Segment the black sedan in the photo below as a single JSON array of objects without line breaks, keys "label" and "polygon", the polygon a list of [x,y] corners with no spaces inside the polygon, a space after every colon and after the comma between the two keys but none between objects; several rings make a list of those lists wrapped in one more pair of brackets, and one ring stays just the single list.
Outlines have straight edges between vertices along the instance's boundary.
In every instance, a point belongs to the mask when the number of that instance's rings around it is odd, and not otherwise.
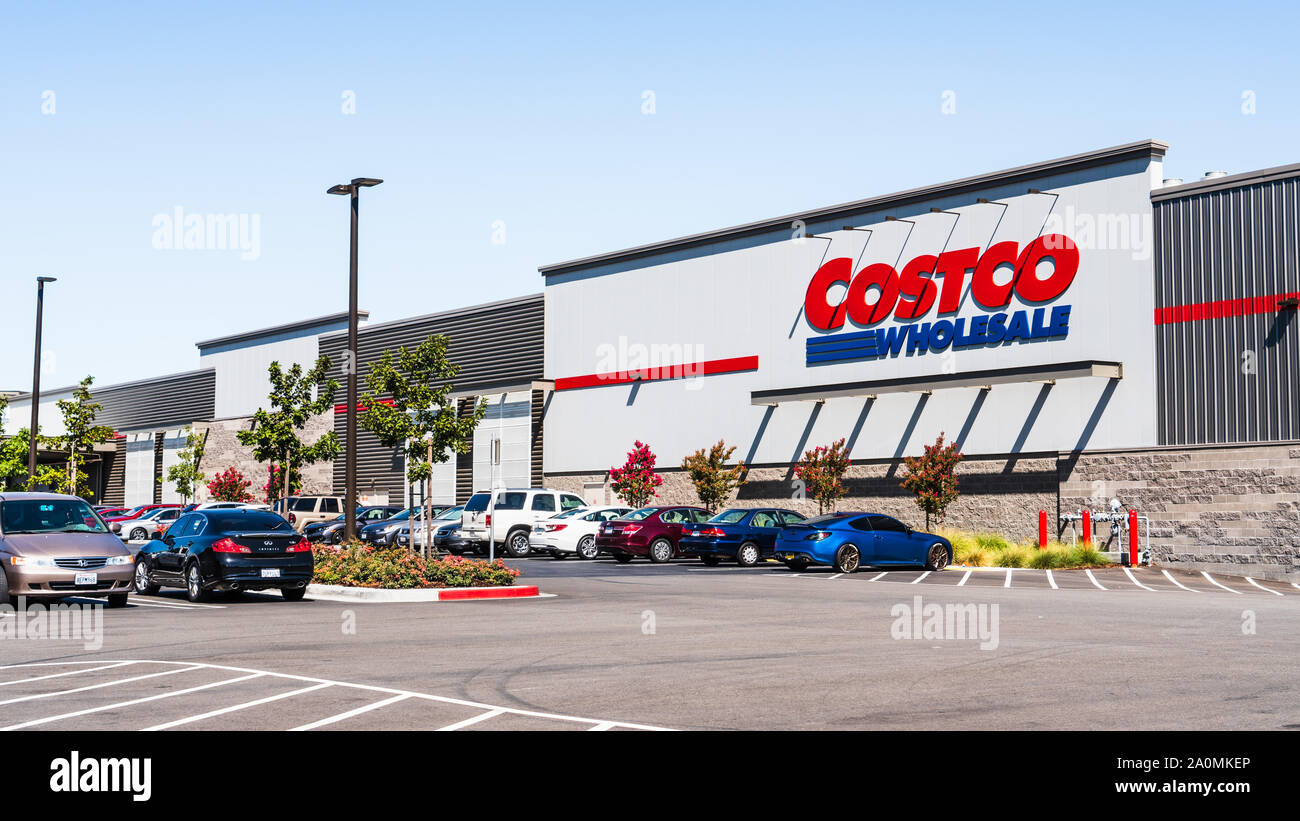
[{"label": "black sedan", "polygon": [[310,542],[295,531],[287,521],[273,512],[250,509],[194,510],[169,527],[165,535],[142,546],[136,560],[134,590],[140,595],[156,594],[160,587],[185,587],[190,602],[204,601],[211,591],[233,591],[279,589],[286,600],[295,601],[302,599],[313,574],[314,564]]},{"label": "black sedan", "polygon": [[[306,525],[301,532],[309,541],[336,545],[342,542],[345,526],[345,516],[341,514],[336,518]],[[358,532],[367,525],[387,520],[404,510],[398,506],[378,505],[358,507],[356,517]]]},{"label": "black sedan", "polygon": [[772,557],[778,535],[785,526],[802,523],[806,517],[794,511],[776,508],[733,508],[724,510],[703,523],[683,526],[680,548],[683,553],[698,554],[706,565],[715,566],[724,558],[734,558],[742,567],[753,567],[763,559]]}]

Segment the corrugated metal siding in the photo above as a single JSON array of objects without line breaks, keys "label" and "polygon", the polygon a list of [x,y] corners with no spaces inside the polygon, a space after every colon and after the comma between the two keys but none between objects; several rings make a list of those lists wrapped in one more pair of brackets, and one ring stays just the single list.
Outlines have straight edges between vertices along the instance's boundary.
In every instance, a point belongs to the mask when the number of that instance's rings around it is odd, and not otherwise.
[{"label": "corrugated metal siding", "polygon": [[124,505],[126,446],[126,439],[118,439],[115,444],[115,449],[110,458],[107,478],[103,494],[102,504],[109,505]]},{"label": "corrugated metal siding", "polygon": [[[432,333],[448,336],[448,357],[462,368],[455,384],[457,392],[510,384],[543,378],[543,295],[536,295],[444,313],[361,328],[358,337],[359,393],[364,393],[371,363],[381,358],[384,350],[396,350],[399,346],[414,347]],[[404,486],[403,460],[399,451],[383,447],[374,436],[361,430],[357,440],[358,490],[369,489],[373,480],[377,489],[389,488],[390,499],[401,498]],[[336,404],[346,404],[342,355],[347,343],[346,332],[320,337],[320,353],[331,358],[331,376],[341,382]],[[345,491],[345,414],[335,414],[335,429],[344,447],[334,465],[334,486],[336,494]],[[467,498],[470,490],[463,490],[460,477],[462,458],[472,467],[472,454],[457,456],[457,498]]]},{"label": "corrugated metal siding", "polygon": [[154,466],[153,473],[154,477],[153,488],[153,504],[162,504],[162,498],[162,461],[164,446],[164,435],[162,432],[154,433]]},{"label": "corrugated metal siding", "polygon": [[[1279,441],[1300,439],[1300,319],[1294,311],[1261,313],[1175,322],[1156,326],[1159,444],[1166,445]],[[1155,308],[1271,296],[1300,290],[1300,241],[1298,237],[1300,178],[1293,177],[1155,202]]]},{"label": "corrugated metal siding", "polygon": [[138,383],[91,389],[93,399],[103,406],[96,419],[96,423],[124,430],[187,425],[197,420],[209,420],[213,418],[215,398],[215,371],[209,369]]},{"label": "corrugated metal siding", "polygon": [[542,390],[532,390],[531,395],[531,431],[530,452],[531,484],[535,487],[542,487],[544,483],[543,456],[543,414],[545,394]]},{"label": "corrugated metal siding", "polygon": [[[472,447],[464,453],[458,453],[456,457],[456,504],[464,504],[474,492],[473,481],[473,468],[474,456]],[[461,418],[471,415],[476,403],[473,399],[459,399],[457,415]]]}]

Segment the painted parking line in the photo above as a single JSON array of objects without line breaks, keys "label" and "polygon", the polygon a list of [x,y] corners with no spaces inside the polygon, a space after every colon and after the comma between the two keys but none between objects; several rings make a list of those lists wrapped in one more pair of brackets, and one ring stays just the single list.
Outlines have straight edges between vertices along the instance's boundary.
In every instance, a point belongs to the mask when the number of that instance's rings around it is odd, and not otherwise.
[{"label": "painted parking line", "polygon": [[1010,588],[1012,584],[1012,577],[1013,571],[1010,567],[1006,571],[1005,580],[1003,586],[1005,588]]},{"label": "painted parking line", "polygon": [[118,663],[51,674],[7,681],[0,682],[0,687],[26,683],[93,672],[125,666],[131,664],[131,662],[118,662]]},{"label": "painted parking line", "polygon": [[494,709],[464,720],[439,728],[439,731],[455,731],[492,718],[503,714],[506,711],[502,709]]},{"label": "painted parking line", "polygon": [[293,728],[291,731],[305,731],[335,723],[411,698],[410,694],[404,693],[341,713]]},{"label": "painted parking line", "polygon": [[612,729],[614,725],[609,722],[603,722],[588,729],[589,732],[594,731],[606,731]]},{"label": "painted parking line", "polygon": [[1243,595],[1242,591],[1240,591],[1227,587],[1216,580],[1206,571],[1202,571],[1202,574],[1206,580],[1218,587],[1229,592],[1239,595]]},{"label": "painted parking line", "polygon": [[[7,727],[0,726],[0,730],[14,729],[156,700],[254,679],[297,682],[343,688],[397,697],[367,706],[367,710],[378,709],[387,703],[414,700],[474,708],[483,711],[475,717],[478,722],[499,714],[595,726],[607,724],[610,728],[653,731],[667,731],[667,727],[498,706],[463,699],[380,686],[208,663],[141,659],[125,660],[34,662],[2,666],[0,670],[91,665],[108,663],[175,666],[179,669],[164,672],[187,672],[193,670],[208,670],[248,674],[240,677],[105,706],[97,707]],[[341,715],[331,719],[341,720]],[[138,678],[150,678],[156,674]]]},{"label": "painted parking line", "polygon": [[1153,588],[1148,586],[1139,581],[1128,567],[1123,567],[1122,570],[1132,583],[1142,589],[1151,592],[1160,592]]},{"label": "painted parking line", "polygon": [[115,710],[213,688],[262,677],[265,673],[256,673],[248,675],[183,689],[97,707],[88,708],[64,714],[46,717],[0,728],[0,731],[10,731],[54,722],[98,712]]},{"label": "painted parking line", "polygon": [[878,581],[888,575],[888,571],[882,572],[868,580],[873,582]]},{"label": "painted parking line", "polygon": [[1055,590],[1059,589],[1055,581],[1052,570],[1048,569],[1046,572],[1046,577],[1051,589]]},{"label": "painted parking line", "polygon": [[930,571],[926,571],[918,577],[910,582],[912,584],[916,584],[922,581],[930,575]]},{"label": "painted parking line", "polygon": [[1163,575],[1171,582],[1180,588],[1188,592],[1199,593],[1200,591],[1186,586],[1181,583],[1170,574],[1168,570],[1162,570]]},{"label": "painted parking line", "polygon": [[964,586],[969,578],[971,577],[973,570],[968,569],[962,577],[956,586]]},{"label": "painted parking line", "polygon": [[1095,586],[1103,591],[1107,590],[1096,578],[1092,573],[1091,569],[1085,569],[1085,573]]},{"label": "painted parking line", "polygon": [[171,721],[145,728],[141,731],[159,731],[182,725],[199,721],[249,708],[333,686],[332,684],[318,684],[312,686],[251,701]]},{"label": "painted parking line", "polygon": [[58,697],[102,688],[119,686],[137,681],[178,674],[200,669],[200,666],[192,666],[184,668],[168,670],[100,683],[72,689],[47,693],[36,694],[0,701],[0,706],[46,698]]},{"label": "painted parking line", "polygon": [[1245,577],[1246,581],[1257,588],[1265,592],[1271,593],[1278,596],[1284,596],[1281,592],[1264,587],[1250,577]]}]

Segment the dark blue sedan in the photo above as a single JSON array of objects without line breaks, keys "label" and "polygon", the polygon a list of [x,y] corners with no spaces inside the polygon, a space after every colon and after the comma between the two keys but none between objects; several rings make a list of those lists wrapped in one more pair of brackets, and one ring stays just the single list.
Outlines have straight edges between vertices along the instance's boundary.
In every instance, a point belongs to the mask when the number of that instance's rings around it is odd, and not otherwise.
[{"label": "dark blue sedan", "polygon": [[941,570],[952,562],[952,544],[943,537],[914,530],[891,516],[858,512],[840,512],[807,519],[802,523],[791,525],[780,531],[775,548],[775,557],[793,570],[803,570],[812,565],[828,565],[842,573],[853,573],[860,565],[892,566],[896,565],[923,566],[929,570]]},{"label": "dark blue sedan", "polygon": [[792,510],[767,508],[732,508],[724,510],[703,523],[683,526],[680,549],[683,554],[699,556],[707,566],[717,566],[723,558],[734,558],[740,566],[751,567],[760,561],[773,555],[778,534],[784,526],[805,522],[804,516]]}]

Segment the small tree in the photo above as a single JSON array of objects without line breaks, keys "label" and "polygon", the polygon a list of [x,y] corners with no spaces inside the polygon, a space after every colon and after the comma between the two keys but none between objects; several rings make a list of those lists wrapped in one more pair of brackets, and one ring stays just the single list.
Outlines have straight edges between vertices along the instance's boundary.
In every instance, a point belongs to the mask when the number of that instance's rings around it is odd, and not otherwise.
[{"label": "small tree", "polygon": [[683,460],[682,467],[688,474],[695,487],[699,499],[706,508],[713,511],[725,503],[731,492],[744,485],[747,479],[748,468],[741,460],[728,469],[725,464],[735,450],[735,446],[728,447],[722,439],[707,451],[700,449]]},{"label": "small tree", "polygon": [[93,424],[102,405],[93,401],[90,389],[94,377],[86,376],[74,391],[71,399],[57,401],[56,404],[61,414],[65,432],[62,436],[42,437],[38,436],[38,440],[51,449],[67,452],[67,458],[63,469],[50,465],[38,466],[37,475],[28,479],[28,486],[46,485],[59,492],[91,499],[94,495],[89,486],[88,475],[82,468],[88,454],[93,452],[94,446],[109,441],[115,434],[111,427]]},{"label": "small tree", "polygon": [[12,436],[5,439],[0,444],[0,489],[9,490],[17,490],[24,487],[27,475],[30,435],[28,428],[22,428]]},{"label": "small tree", "polygon": [[[412,350],[400,346],[395,357],[389,349],[371,367],[367,377],[368,390],[360,400],[364,408],[358,420],[360,426],[376,435],[381,444],[391,448],[404,447],[407,460],[407,480],[410,485],[426,482],[426,509],[431,502],[432,462],[442,463],[448,459],[448,452],[467,453],[472,445],[473,432],[487,411],[487,401],[480,401],[470,416],[458,417],[451,395],[460,367],[447,359],[447,336],[430,335]],[[425,538],[424,553],[428,555],[431,539]],[[426,516],[426,537],[431,526]]]},{"label": "small tree", "polygon": [[252,501],[252,496],[248,491],[252,481],[246,479],[238,469],[231,467],[219,473],[207,484],[207,488],[214,501],[239,502],[245,502]]},{"label": "small tree", "polygon": [[907,473],[901,483],[903,488],[913,493],[915,503],[926,513],[926,528],[930,527],[930,518],[933,514],[939,523],[943,522],[946,508],[958,497],[958,481],[954,469],[963,457],[955,443],[944,444],[944,435],[941,431],[934,444],[925,446],[923,456],[904,458]]},{"label": "small tree", "polygon": [[[178,452],[178,462],[168,468],[165,480],[173,483],[176,491],[187,504],[194,495],[198,487],[205,477],[200,468],[207,437],[206,431],[201,437],[192,427],[187,429],[186,446]],[[160,483],[164,480],[159,478]]]},{"label": "small tree", "polygon": [[846,439],[842,438],[828,446],[819,446],[805,452],[804,456],[795,466],[793,472],[796,477],[803,482],[805,493],[817,501],[820,514],[834,508],[836,501],[847,493],[842,479],[851,464],[845,445]]},{"label": "small tree", "polygon": [[657,458],[648,445],[637,440],[634,444],[634,449],[627,453],[627,459],[623,467],[611,467],[609,473],[611,485],[616,494],[632,507],[637,508],[646,506],[651,498],[657,495],[657,488],[663,484],[663,478],[654,471]]},{"label": "small tree", "polygon": [[251,429],[238,431],[236,435],[241,443],[252,448],[255,460],[270,464],[268,471],[267,503],[271,504],[278,498],[289,495],[280,474],[275,471],[275,463],[291,465],[291,471],[324,460],[332,460],[339,452],[340,444],[336,434],[331,430],[309,445],[302,441],[300,433],[312,418],[324,413],[333,406],[333,398],[338,389],[338,381],[325,378],[330,365],[330,359],[322,354],[311,369],[304,372],[302,365],[295,363],[285,372],[277,361],[270,362],[268,373],[271,389],[267,397],[272,410],[258,409],[254,415]]}]

